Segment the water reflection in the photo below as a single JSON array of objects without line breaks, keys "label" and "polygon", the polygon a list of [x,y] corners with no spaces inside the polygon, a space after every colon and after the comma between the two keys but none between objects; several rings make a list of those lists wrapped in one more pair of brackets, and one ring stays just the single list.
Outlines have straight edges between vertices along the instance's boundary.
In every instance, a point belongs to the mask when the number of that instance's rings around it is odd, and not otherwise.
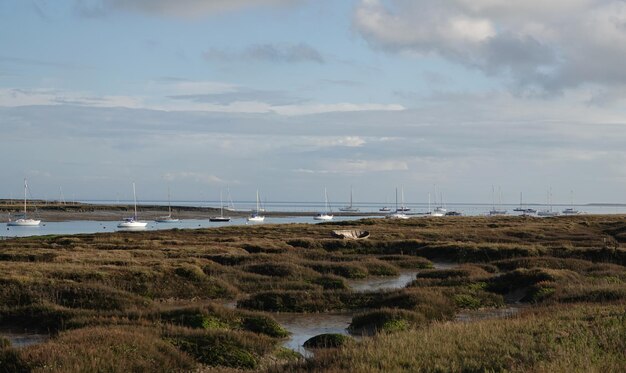
[{"label": "water reflection", "polygon": [[348,286],[354,291],[359,292],[374,291],[398,289],[403,288],[416,278],[416,274],[420,271],[414,270],[401,272],[399,276],[395,277],[373,278],[354,280],[347,281]]},{"label": "water reflection", "polygon": [[43,343],[50,339],[50,335],[44,334],[40,334],[29,332],[21,332],[13,330],[0,330],[0,337],[5,338],[10,341],[12,347],[20,348],[25,347],[32,345]]},{"label": "water reflection", "polygon": [[[129,229],[117,228],[119,221],[77,220],[78,221],[46,222],[37,227],[9,227],[4,223],[0,223],[0,239],[4,238],[46,235],[87,234],[104,232],[127,231]],[[229,222],[211,222],[207,219],[184,219],[174,223],[167,223],[167,224],[150,221],[143,231],[161,230],[174,229],[174,228],[181,229],[215,228],[223,227],[248,225],[245,218],[234,218]],[[302,216],[300,217],[267,217],[263,224],[316,223],[311,217]],[[335,221],[355,220],[360,219],[365,217],[347,217],[336,217]]]},{"label": "water reflection", "polygon": [[307,357],[311,356],[311,352],[304,348],[303,345],[308,339],[320,334],[331,333],[338,334],[349,335],[347,329],[352,319],[353,313],[334,313],[312,314],[303,314],[281,313],[273,315],[276,320],[286,329],[291,333],[289,339],[283,343],[284,346],[302,354],[303,356]]}]

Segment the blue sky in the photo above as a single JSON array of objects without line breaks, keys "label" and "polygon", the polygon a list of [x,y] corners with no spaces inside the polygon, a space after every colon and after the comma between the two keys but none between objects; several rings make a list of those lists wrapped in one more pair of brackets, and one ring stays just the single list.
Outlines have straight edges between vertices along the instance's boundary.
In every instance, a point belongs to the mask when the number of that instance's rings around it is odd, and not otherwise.
[{"label": "blue sky", "polygon": [[552,187],[556,202],[568,202],[573,189],[578,202],[626,202],[626,124],[624,120],[626,36],[626,4],[622,1],[578,0],[515,4],[502,0],[360,0],[344,1],[322,0],[179,0],[0,0],[0,149],[2,178],[0,196],[19,195],[23,177],[27,177],[36,197],[55,197],[61,185],[68,196],[109,199],[127,198],[134,179],[144,199],[163,198],[169,184],[176,199],[215,199],[227,185],[238,199],[251,199],[258,187],[268,200],[319,200],[326,185],[331,200],[346,200],[351,184],[360,200],[391,200],[395,186],[404,185],[408,202],[424,202],[436,184],[448,201],[489,202],[492,185],[502,186],[505,201],[515,202],[522,190],[529,201],[544,202],[547,188]]}]

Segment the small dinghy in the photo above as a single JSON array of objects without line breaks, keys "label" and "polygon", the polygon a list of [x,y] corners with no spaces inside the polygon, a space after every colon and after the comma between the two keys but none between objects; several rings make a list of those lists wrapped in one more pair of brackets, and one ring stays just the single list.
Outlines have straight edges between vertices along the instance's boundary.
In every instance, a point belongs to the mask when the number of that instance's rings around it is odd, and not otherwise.
[{"label": "small dinghy", "polygon": [[351,230],[336,230],[332,232],[332,233],[334,237],[345,239],[351,239],[355,240],[362,239],[367,239],[370,235],[369,231]]}]

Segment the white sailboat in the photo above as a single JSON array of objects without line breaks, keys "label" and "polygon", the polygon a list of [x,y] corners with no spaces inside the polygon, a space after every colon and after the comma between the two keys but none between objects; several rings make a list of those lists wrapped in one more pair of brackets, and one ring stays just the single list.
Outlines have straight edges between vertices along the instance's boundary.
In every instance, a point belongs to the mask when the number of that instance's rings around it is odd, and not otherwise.
[{"label": "white sailboat", "polygon": [[331,211],[329,205],[327,194],[327,190],[328,189],[324,188],[325,204],[325,211],[320,213],[315,216],[314,215],[314,220],[325,221],[329,221],[333,219],[333,216]]},{"label": "white sailboat", "polygon": [[119,228],[132,229],[142,229],[147,226],[147,222],[143,222],[138,220],[137,209],[136,192],[135,183],[133,183],[134,209],[134,213],[133,217],[125,218],[124,221],[120,222],[117,227]]},{"label": "white sailboat", "polygon": [[553,211],[552,202],[552,190],[550,187],[547,193],[547,200],[548,208],[540,211],[536,214],[541,217],[554,217],[559,215],[559,211]]},{"label": "white sailboat", "polygon": [[224,216],[224,209],[222,197],[222,193],[220,190],[220,216],[216,216],[212,217],[209,218],[209,221],[214,222],[228,222],[232,219],[229,217]]},{"label": "white sailboat", "polygon": [[265,218],[265,216],[260,215],[260,210],[259,193],[257,189],[256,198],[256,209],[247,219],[248,222],[263,222]]},{"label": "white sailboat", "polygon": [[173,223],[180,222],[178,218],[172,218],[171,203],[170,189],[168,186],[168,215],[166,216],[160,217],[155,220],[156,222],[161,223]]},{"label": "white sailboat", "polygon": [[573,197],[573,191],[570,191],[570,196],[571,202],[570,206],[572,207],[564,209],[562,212],[563,215],[578,215],[582,212],[575,209],[574,210]]},{"label": "white sailboat", "polygon": [[[396,211],[387,215],[386,218],[393,219],[400,219],[404,220],[409,219],[409,216],[403,212],[404,211],[399,208],[398,207],[398,194],[397,187],[395,191],[396,203]],[[402,197],[402,206],[404,205],[404,201]]]},{"label": "white sailboat", "polygon": [[21,218],[11,221],[11,220],[6,224],[9,226],[28,226],[32,227],[35,226],[39,226],[42,220],[27,218],[27,192],[28,188],[26,179],[24,179],[24,208],[23,213]]},{"label": "white sailboat", "polygon": [[520,206],[517,208],[513,209],[513,211],[522,213],[522,215],[529,215],[536,214],[537,212],[537,210],[532,208],[526,207],[523,206],[523,194],[524,193],[520,192]]},{"label": "white sailboat", "polygon": [[[440,202],[431,213],[431,216],[438,217],[443,217],[447,213],[447,209],[443,207],[443,197],[441,191],[440,194]],[[435,202],[437,205],[437,193],[435,189]]]},{"label": "white sailboat", "polygon": [[338,209],[341,211],[344,212],[358,212],[359,210],[359,208],[353,206],[353,189],[351,185],[350,194],[350,201],[349,205]]},{"label": "white sailboat", "polygon": [[499,189],[499,200],[498,209],[496,208],[495,203],[495,189],[493,185],[492,186],[492,208],[489,212],[490,217],[491,216],[499,216],[506,215],[507,211],[502,209],[502,191],[500,187]]}]

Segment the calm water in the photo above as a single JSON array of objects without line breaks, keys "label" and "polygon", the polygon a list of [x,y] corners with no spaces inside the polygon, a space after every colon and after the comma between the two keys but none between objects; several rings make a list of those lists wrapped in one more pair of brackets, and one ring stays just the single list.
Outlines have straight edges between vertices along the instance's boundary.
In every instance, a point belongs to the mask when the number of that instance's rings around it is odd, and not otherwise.
[{"label": "calm water", "polygon": [[28,332],[22,332],[10,329],[0,329],[0,337],[8,339],[13,347],[26,347],[31,345],[43,343],[50,339],[50,336],[46,334],[40,334]]},{"label": "calm water", "polygon": [[[267,201],[262,206],[268,211],[308,212],[312,213],[324,211],[324,202],[293,202]],[[555,204],[551,206],[554,211],[560,211],[571,207],[582,212],[593,214],[626,214],[626,206],[594,206],[562,204]],[[492,208],[492,204],[481,204],[451,203],[444,206],[448,211],[458,211],[465,215],[474,216],[486,215]],[[383,207],[395,208],[395,203],[365,202],[359,202],[352,204],[363,213],[380,213],[379,209]],[[200,207],[210,207],[219,208],[220,201],[172,201],[172,205],[177,206]],[[426,213],[428,209],[428,203],[405,203],[412,210],[407,213],[412,214]],[[238,210],[250,210],[255,208],[255,201],[234,201],[234,207]],[[132,204],[132,201],[102,200],[86,200],[79,202],[98,204]],[[495,208],[507,210],[509,214],[518,214],[513,211],[520,204],[501,204]],[[168,201],[139,201],[138,205],[167,205]],[[530,207],[540,210],[550,209],[548,205],[541,204],[532,204],[524,207]],[[338,211],[339,207],[345,206],[347,202],[331,203],[332,211]],[[436,207],[433,202],[432,208]]]},{"label": "calm water", "polygon": [[302,346],[307,340],[317,335],[328,333],[349,335],[347,329],[352,319],[353,313],[331,313],[309,314],[285,313],[281,313],[272,315],[281,325],[291,333],[288,340],[282,345],[299,353],[306,357],[311,353]]},{"label": "calm water", "polygon": [[[39,227],[19,227],[9,226],[5,223],[0,223],[0,238],[21,237],[43,235],[82,234],[122,231],[127,231],[116,227],[119,221],[66,221],[64,222],[43,222]],[[185,219],[175,223],[158,223],[153,221],[149,221],[147,226],[144,230],[161,230],[177,228],[182,229],[191,229],[217,227],[266,224],[310,223],[319,223],[311,217],[266,217],[265,222],[261,223],[248,223],[245,218],[234,218],[229,222],[218,223],[207,220]],[[334,221],[355,220],[360,218],[359,217],[335,217]]]}]

